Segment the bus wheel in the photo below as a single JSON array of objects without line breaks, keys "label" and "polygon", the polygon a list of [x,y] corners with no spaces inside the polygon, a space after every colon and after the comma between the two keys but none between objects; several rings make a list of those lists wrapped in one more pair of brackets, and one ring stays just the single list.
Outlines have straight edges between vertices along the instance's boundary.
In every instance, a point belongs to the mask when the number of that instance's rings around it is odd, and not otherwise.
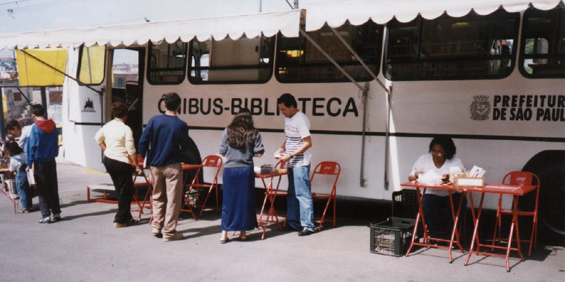
[{"label": "bus wheel", "polygon": [[[562,215],[565,214],[565,151],[543,151],[537,154],[528,161],[522,170],[534,173],[539,177],[541,183],[538,207],[538,242],[553,245],[558,245],[565,246],[565,217]],[[526,195],[520,199],[519,206],[520,209],[531,210],[535,207],[535,195]],[[522,224],[520,220],[520,229],[522,232],[522,227],[531,226],[531,220],[529,224]]]}]

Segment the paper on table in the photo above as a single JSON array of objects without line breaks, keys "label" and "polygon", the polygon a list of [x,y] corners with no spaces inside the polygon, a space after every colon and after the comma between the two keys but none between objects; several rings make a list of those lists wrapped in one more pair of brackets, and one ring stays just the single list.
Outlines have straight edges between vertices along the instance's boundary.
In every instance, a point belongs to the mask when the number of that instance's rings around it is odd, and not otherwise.
[{"label": "paper on table", "polygon": [[418,181],[425,182],[441,182],[442,176],[434,172],[436,171],[431,170],[427,172],[425,172],[423,173],[418,175]]},{"label": "paper on table", "polygon": [[473,166],[473,167],[468,173],[467,171],[467,176],[470,177],[475,177],[479,178],[483,176],[485,172],[485,170],[477,166]]}]

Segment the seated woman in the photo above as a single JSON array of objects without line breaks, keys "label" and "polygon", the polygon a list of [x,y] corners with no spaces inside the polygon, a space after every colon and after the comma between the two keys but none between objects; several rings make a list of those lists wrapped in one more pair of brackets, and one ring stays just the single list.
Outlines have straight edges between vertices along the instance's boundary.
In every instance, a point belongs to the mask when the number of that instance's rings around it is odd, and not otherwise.
[{"label": "seated woman", "polygon": [[[409,176],[409,181],[417,180],[419,175],[433,171],[435,173],[445,179],[449,177],[449,172],[451,167],[458,167],[465,171],[463,164],[459,158],[455,157],[456,151],[456,147],[453,141],[450,137],[445,137],[441,136],[433,138],[429,146],[429,153],[419,157],[415,163]],[[446,190],[432,189],[427,189],[423,200],[422,207],[425,221],[429,234],[433,238],[438,238],[437,235],[438,226],[441,222],[440,209],[444,206],[450,207],[449,198],[449,192]],[[456,211],[461,198],[461,192],[453,192],[452,195],[454,206],[454,210]],[[466,209],[467,201],[464,197],[462,204],[461,212],[459,215],[461,219]],[[454,223],[450,219],[448,224],[450,228],[448,233],[450,234]]]}]

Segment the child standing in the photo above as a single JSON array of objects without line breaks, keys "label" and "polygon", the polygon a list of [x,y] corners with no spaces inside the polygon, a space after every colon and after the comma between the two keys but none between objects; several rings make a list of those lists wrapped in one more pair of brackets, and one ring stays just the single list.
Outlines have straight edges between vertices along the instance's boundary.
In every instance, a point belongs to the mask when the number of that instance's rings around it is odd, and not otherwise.
[{"label": "child standing", "polygon": [[22,150],[16,142],[6,142],[6,149],[10,158],[9,170],[16,173],[16,182],[17,192],[21,202],[22,208],[20,211],[22,213],[30,213],[32,206],[32,199],[31,194],[29,190],[29,185],[27,180],[25,155]]}]

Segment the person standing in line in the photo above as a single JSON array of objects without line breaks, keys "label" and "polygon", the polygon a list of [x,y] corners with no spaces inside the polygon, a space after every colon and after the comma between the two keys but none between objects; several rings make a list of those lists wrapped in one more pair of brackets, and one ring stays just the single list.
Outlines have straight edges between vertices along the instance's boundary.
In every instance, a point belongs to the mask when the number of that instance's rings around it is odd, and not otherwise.
[{"label": "person standing in line", "polygon": [[227,158],[223,173],[223,199],[222,204],[221,227],[222,231],[220,243],[224,244],[229,240],[227,235],[228,231],[240,231],[239,239],[243,240],[247,240],[246,231],[252,230],[257,227],[257,218],[255,210],[255,179],[253,157],[261,157],[264,152],[264,148],[260,133],[254,127],[252,117],[250,111],[244,107],[237,115],[223,132],[219,153]]},{"label": "person standing in line", "polygon": [[134,164],[138,174],[143,174],[142,170],[137,161],[136,152],[133,135],[131,128],[125,124],[129,108],[127,104],[119,102],[113,104],[111,109],[114,119],[103,126],[95,135],[95,139],[104,152],[104,158],[103,162],[112,180],[118,196],[118,210],[114,219],[114,227],[117,228],[125,227],[136,223],[131,214],[131,204],[133,193],[132,164]]},{"label": "person standing in line", "polygon": [[29,190],[29,186],[26,171],[25,173],[26,166],[25,155],[21,149],[16,142],[8,142],[5,144],[7,152],[10,158],[9,169],[12,172],[16,174],[16,189],[19,196],[22,207],[19,213],[27,213],[31,212],[32,206],[32,196]]},{"label": "person standing in line", "polygon": [[153,211],[152,234],[158,238],[162,237],[164,242],[183,239],[183,235],[176,230],[182,202],[183,182],[183,173],[181,165],[182,152],[188,149],[189,145],[187,124],[178,118],[177,113],[181,105],[181,99],[177,93],[168,93],[163,95],[161,101],[166,110],[164,114],[155,116],[150,119],[140,139],[138,150],[146,159],[146,163],[150,165],[153,185]]},{"label": "person standing in line", "polygon": [[286,137],[285,141],[279,149],[275,152],[274,156],[282,161],[287,162],[288,176],[287,219],[286,231],[299,230],[298,236],[305,236],[315,233],[313,209],[313,203],[311,194],[310,171],[311,154],[310,150],[312,143],[310,132],[310,124],[309,120],[305,114],[297,109],[297,101],[291,94],[286,93],[277,98],[278,109],[285,117],[285,133]]},{"label": "person standing in line", "polygon": [[58,133],[55,123],[52,119],[45,120],[45,111],[43,107],[38,104],[31,105],[31,113],[35,121],[31,129],[30,135],[27,141],[26,157],[27,165],[26,171],[33,167],[34,178],[35,177],[42,217],[39,219],[39,223],[48,223],[61,220],[60,212],[61,213],[58,190],[57,167],[55,159],[57,157],[59,148],[58,141]]},{"label": "person standing in line", "polygon": [[15,138],[19,138],[18,143],[20,147],[24,152],[25,154],[27,147],[27,139],[29,138],[32,126],[33,125],[24,126],[23,129],[17,120],[10,120],[6,125],[6,132],[10,135]]}]

